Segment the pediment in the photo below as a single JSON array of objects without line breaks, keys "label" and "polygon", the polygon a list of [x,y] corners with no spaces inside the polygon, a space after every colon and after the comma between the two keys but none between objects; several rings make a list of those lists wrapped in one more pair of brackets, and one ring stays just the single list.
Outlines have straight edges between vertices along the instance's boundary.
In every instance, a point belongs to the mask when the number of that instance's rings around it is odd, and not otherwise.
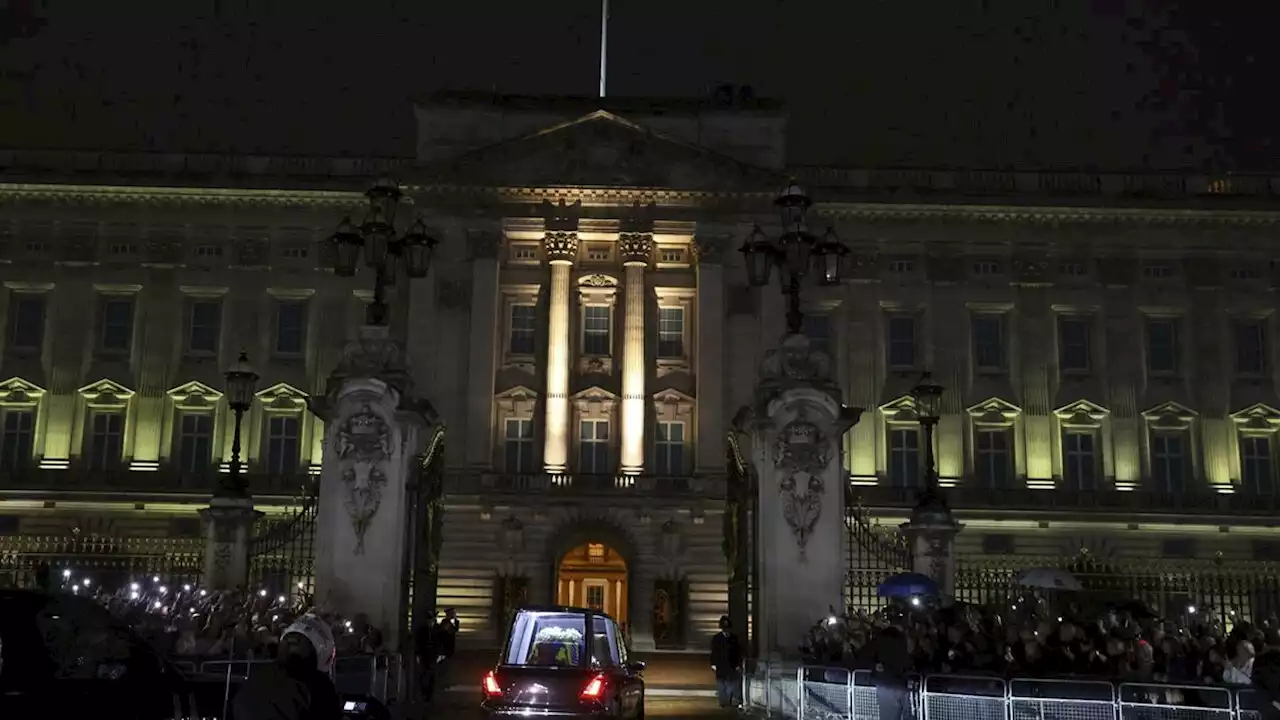
[{"label": "pediment", "polygon": [[693,397],[674,388],[668,388],[654,393],[653,398],[654,404],[665,405],[677,405],[692,404],[696,402]]},{"label": "pediment", "polygon": [[536,408],[539,396],[535,390],[523,385],[517,385],[495,394],[495,401],[498,408],[513,416],[531,416]]},{"label": "pediment", "polygon": [[1159,404],[1141,414],[1152,428],[1161,429],[1183,429],[1189,426],[1199,414],[1179,403],[1170,401]]},{"label": "pediment", "polygon": [[37,404],[46,391],[42,388],[19,377],[13,377],[0,384],[0,406],[10,406],[33,405]]},{"label": "pediment", "polygon": [[611,411],[618,403],[618,396],[599,386],[591,386],[573,395],[571,399],[573,403],[581,412],[589,414],[606,413]]},{"label": "pediment", "polygon": [[1064,426],[1096,427],[1110,414],[1108,410],[1088,400],[1080,399],[1059,408],[1054,413]]},{"label": "pediment", "polygon": [[1263,403],[1256,403],[1232,414],[1231,417],[1241,429],[1250,430],[1272,430],[1280,426],[1280,412],[1275,408]]},{"label": "pediment", "polygon": [[262,403],[264,408],[270,410],[291,411],[304,409],[307,404],[308,394],[286,383],[281,382],[259,391],[255,395]]},{"label": "pediment", "polygon": [[425,182],[452,186],[551,188],[560,187],[660,189],[717,192],[775,192],[786,183],[786,178],[764,168],[752,166],[706,148],[669,138],[611,113],[601,110],[532,134],[475,150],[427,168]]},{"label": "pediment", "polygon": [[993,397],[966,409],[975,424],[990,425],[1008,425],[1013,423],[1021,412],[1021,408],[1009,402],[998,397]]},{"label": "pediment", "polygon": [[129,399],[133,397],[134,391],[108,378],[104,378],[96,382],[80,388],[78,392],[84,399],[89,407],[109,408],[122,407],[128,403]]},{"label": "pediment", "polygon": [[539,394],[534,390],[526,386],[521,385],[517,385],[495,394],[495,398],[499,400],[525,401],[530,400],[536,400]]},{"label": "pediment", "polygon": [[222,397],[224,393],[198,381],[191,381],[167,391],[168,396],[174,401],[176,407],[183,410],[206,409],[213,409]]},{"label": "pediment", "polygon": [[918,422],[918,417],[915,398],[908,394],[903,395],[880,406],[880,410],[887,422]]}]

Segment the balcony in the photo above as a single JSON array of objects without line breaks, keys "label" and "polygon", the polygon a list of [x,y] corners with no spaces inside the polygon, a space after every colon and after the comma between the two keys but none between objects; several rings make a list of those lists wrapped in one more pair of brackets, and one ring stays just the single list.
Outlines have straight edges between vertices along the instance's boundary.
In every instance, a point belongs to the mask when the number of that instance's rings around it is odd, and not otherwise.
[{"label": "balcony", "polygon": [[[1180,493],[1108,490],[1080,491],[1061,489],[1029,489],[1023,488],[997,489],[963,486],[945,489],[948,502],[953,509],[1048,513],[1078,512],[1082,514],[1227,516],[1273,516],[1280,512],[1280,495],[1247,493],[1224,494],[1202,489]],[[853,500],[871,508],[910,508],[915,504],[919,490],[914,488],[850,485]]]},{"label": "balcony", "polygon": [[445,478],[445,493],[451,495],[499,495],[506,494],[550,499],[563,498],[599,498],[613,501],[627,498],[648,499],[722,499],[724,495],[724,477],[720,475],[660,476],[650,475],[547,474],[543,473],[519,474],[486,472],[450,473]]},{"label": "balcony", "polygon": [[[0,491],[9,499],[41,499],[56,500],[61,496],[113,494],[128,495],[189,495],[206,498],[216,485],[218,474],[215,470],[204,473],[186,473],[168,470],[144,471],[124,469],[102,471],[79,468],[55,469],[30,469],[0,471]],[[304,473],[292,475],[276,475],[264,473],[245,473],[250,492],[256,496],[279,496],[290,497],[300,495],[313,479]]]}]

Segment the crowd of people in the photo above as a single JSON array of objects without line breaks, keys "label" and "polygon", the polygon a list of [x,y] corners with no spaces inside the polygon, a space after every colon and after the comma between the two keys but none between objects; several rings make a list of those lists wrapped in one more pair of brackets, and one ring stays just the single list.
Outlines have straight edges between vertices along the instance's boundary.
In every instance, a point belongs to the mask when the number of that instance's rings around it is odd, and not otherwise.
[{"label": "crowd of people", "polygon": [[134,629],[166,655],[213,658],[232,656],[238,658],[267,659],[275,657],[281,634],[296,619],[306,614],[316,615],[330,625],[338,655],[373,654],[383,649],[383,635],[362,615],[346,618],[314,606],[310,597],[300,589],[289,595],[273,593],[264,588],[253,591],[210,591],[190,583],[171,583],[158,576],[135,579],[115,589],[95,585],[90,578],[77,578],[70,570],[63,570],[62,590],[97,599],[114,615]]},{"label": "crowd of people", "polygon": [[913,673],[974,674],[1010,677],[1089,677],[1124,680],[1249,685],[1256,655],[1267,649],[1280,648],[1280,624],[1274,616],[1252,622],[1227,616],[1229,623],[1212,610],[1189,607],[1178,621],[1165,620],[1139,603],[1103,606],[1084,611],[1077,603],[1055,608],[1041,598],[1029,596],[998,608],[963,604],[931,607],[918,599],[895,602],[875,613],[853,612],[834,614],[816,623],[808,635],[804,649],[810,663],[880,671],[902,676]]}]

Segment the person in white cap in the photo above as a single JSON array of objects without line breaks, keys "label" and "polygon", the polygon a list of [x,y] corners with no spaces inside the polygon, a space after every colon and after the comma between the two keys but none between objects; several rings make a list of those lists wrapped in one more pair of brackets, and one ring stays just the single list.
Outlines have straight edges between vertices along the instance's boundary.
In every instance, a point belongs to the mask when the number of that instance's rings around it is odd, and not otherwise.
[{"label": "person in white cap", "polygon": [[324,620],[314,615],[304,615],[293,622],[282,634],[276,663],[254,668],[248,679],[234,697],[234,715],[237,720],[339,720],[343,717],[340,698],[329,675],[336,652],[336,646],[331,629]]}]

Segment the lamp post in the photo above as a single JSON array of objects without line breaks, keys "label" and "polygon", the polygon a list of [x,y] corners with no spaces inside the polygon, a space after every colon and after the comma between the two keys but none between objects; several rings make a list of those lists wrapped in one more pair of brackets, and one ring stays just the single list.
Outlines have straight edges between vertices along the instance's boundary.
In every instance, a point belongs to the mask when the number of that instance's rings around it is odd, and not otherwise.
[{"label": "lamp post", "polygon": [[401,263],[410,279],[426,277],[433,251],[437,241],[429,235],[421,218],[416,219],[403,234],[398,234],[395,226],[396,214],[404,194],[393,180],[381,178],[365,193],[369,206],[364,219],[358,227],[353,225],[349,217],[342,220],[331,239],[335,249],[335,273],[343,277],[354,276],[362,248],[366,265],[375,271],[374,297],[366,312],[366,323],[372,326],[382,326],[387,324],[386,287],[393,285]]},{"label": "lamp post", "polygon": [[756,287],[763,287],[769,283],[774,265],[778,266],[781,288],[789,303],[786,318],[788,335],[797,335],[803,332],[803,315],[800,309],[800,282],[811,269],[815,271],[821,284],[828,285],[839,284],[843,275],[845,257],[849,251],[830,227],[820,238],[808,230],[807,213],[812,201],[800,186],[793,182],[773,201],[779,211],[782,231],[778,238],[771,238],[757,225],[739,250],[745,257],[749,284]]},{"label": "lamp post", "polygon": [[229,473],[220,480],[217,496],[227,498],[248,498],[247,482],[243,479],[241,456],[241,433],[244,414],[250,409],[259,376],[251,366],[245,353],[241,352],[237,360],[225,372],[227,399],[234,418],[233,435]]},{"label": "lamp post", "polygon": [[934,449],[934,430],[940,418],[940,403],[944,388],[932,382],[930,373],[926,371],[910,392],[915,402],[917,418],[923,432],[924,456],[924,487],[919,499],[918,507],[941,506],[945,507],[945,500],[940,491]]}]

